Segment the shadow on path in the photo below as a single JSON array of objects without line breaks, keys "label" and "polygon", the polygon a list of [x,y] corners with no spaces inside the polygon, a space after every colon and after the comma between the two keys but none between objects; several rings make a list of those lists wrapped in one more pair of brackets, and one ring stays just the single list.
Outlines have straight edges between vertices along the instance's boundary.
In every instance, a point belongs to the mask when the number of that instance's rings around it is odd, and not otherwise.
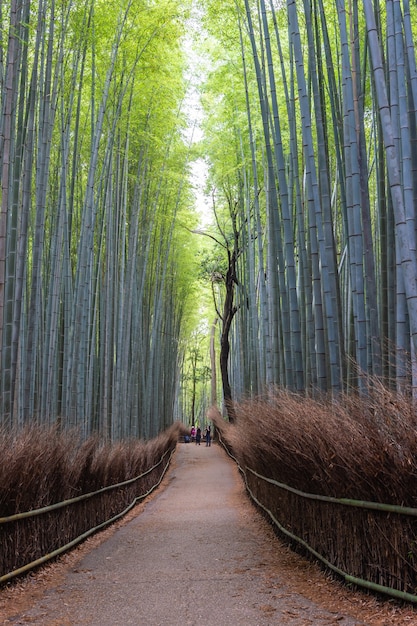
[{"label": "shadow on path", "polygon": [[290,589],[285,574],[277,563],[277,550],[283,550],[266,523],[246,498],[237,469],[218,445],[202,446],[191,444],[179,444],[164,487],[144,507],[141,513],[115,531],[110,537],[88,553],[55,587],[51,587],[29,610],[4,623],[17,625],[30,624],[52,626],[81,625],[104,626],[183,626],[187,625],[222,626],[248,625],[255,626],[290,624],[294,626],[321,625],[356,626],[363,623],[343,614],[325,609]]}]

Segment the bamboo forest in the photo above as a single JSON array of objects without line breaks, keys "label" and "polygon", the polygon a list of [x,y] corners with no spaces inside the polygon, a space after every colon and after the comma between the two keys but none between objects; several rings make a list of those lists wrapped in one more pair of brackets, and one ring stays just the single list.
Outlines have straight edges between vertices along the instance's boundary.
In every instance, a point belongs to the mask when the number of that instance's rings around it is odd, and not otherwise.
[{"label": "bamboo forest", "polygon": [[233,423],[235,401],[266,397],[276,388],[313,398],[353,394],[367,396],[372,379],[399,396],[415,398],[417,389],[417,124],[416,6],[407,0],[159,0],[5,0],[0,3],[0,195],[0,424],[5,428],[54,423],[116,441],[127,437],[152,438],[178,420],[202,423],[209,406],[218,404]]}]

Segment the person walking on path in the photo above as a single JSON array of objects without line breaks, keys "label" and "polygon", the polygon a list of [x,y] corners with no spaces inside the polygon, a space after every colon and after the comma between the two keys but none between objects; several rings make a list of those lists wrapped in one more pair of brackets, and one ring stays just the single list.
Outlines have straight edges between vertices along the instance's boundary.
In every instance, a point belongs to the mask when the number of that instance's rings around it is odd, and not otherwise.
[{"label": "person walking on path", "polygon": [[206,447],[209,446],[211,446],[211,428],[209,425],[206,429],[205,435],[206,443]]},{"label": "person walking on path", "polygon": [[201,443],[201,429],[199,426],[196,431],[196,445],[200,445]]}]

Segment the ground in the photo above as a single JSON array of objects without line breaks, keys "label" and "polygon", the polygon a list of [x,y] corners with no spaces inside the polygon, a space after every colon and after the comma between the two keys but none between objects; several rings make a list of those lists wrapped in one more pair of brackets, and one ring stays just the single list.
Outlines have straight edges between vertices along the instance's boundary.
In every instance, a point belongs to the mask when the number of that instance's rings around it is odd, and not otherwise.
[{"label": "ground", "polygon": [[[217,446],[208,447],[180,443],[171,469],[161,486],[146,502],[137,506],[121,521],[86,541],[75,550],[24,578],[15,581],[0,590],[0,624],[62,626],[78,626],[82,624],[134,624],[155,626],[159,624],[227,624],[234,626],[239,623],[255,626],[253,610],[257,610],[256,624],[335,624],[381,626],[417,625],[417,609],[383,598],[376,598],[361,591],[353,590],[334,580],[317,566],[295,553],[277,539],[268,523],[248,500],[237,469]],[[146,608],[141,600],[141,614],[131,618],[122,617],[123,606],[114,607],[114,602],[93,620],[84,616],[82,605],[104,606],[116,583],[138,577],[138,555],[131,564],[128,555],[139,548],[139,557],[143,562],[143,579],[136,581],[142,590],[149,581],[148,597],[150,602],[154,580],[164,580],[160,606],[156,615],[155,600]],[[208,582],[219,585],[213,591],[216,603],[209,616],[198,616],[187,606],[174,611],[170,594],[184,584],[193,595],[193,584],[198,585],[196,593]],[[238,601],[242,606],[234,624],[226,614]],[[111,576],[100,578],[106,559],[112,562]],[[213,562],[209,553],[202,563],[202,551],[207,550],[204,537],[209,536]],[[191,537],[194,546],[201,536],[201,549],[193,550],[186,549]],[[129,598],[122,602],[133,604],[138,591]],[[127,552],[116,558],[122,546],[128,546]],[[191,491],[190,483],[199,485],[195,493]],[[165,598],[170,602],[167,610],[162,606]],[[171,545],[166,549],[164,535]],[[243,586],[245,590],[243,601],[240,590]],[[141,541],[148,534],[150,542]],[[126,594],[126,581],[122,587]],[[231,525],[235,530],[229,535]]]}]

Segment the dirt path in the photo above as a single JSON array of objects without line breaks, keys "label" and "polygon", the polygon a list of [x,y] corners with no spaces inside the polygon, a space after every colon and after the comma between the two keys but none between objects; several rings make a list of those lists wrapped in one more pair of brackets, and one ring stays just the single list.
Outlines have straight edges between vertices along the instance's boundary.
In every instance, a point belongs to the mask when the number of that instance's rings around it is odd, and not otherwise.
[{"label": "dirt path", "polygon": [[88,542],[70,555],[26,580],[0,592],[0,623],[4,625],[91,626],[183,626],[187,625],[218,626],[262,626],[290,624],[294,626],[357,626],[362,625],[377,626],[417,624],[417,615],[409,608],[400,610],[388,602],[378,602],[364,594],[350,592],[337,583],[331,581],[316,567],[294,554],[277,540],[269,526],[247,499],[237,469],[218,446],[179,444],[173,465],[161,489],[123,523]]}]

